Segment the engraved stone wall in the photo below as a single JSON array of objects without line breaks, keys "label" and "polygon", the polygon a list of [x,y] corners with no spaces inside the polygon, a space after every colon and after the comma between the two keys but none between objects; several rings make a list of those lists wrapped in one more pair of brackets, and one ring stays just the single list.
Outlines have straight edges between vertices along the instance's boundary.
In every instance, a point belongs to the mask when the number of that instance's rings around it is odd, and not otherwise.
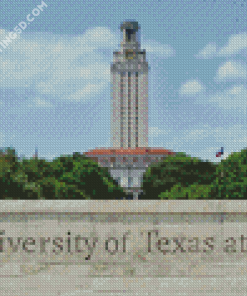
[{"label": "engraved stone wall", "polygon": [[0,201],[0,279],[1,295],[111,295],[164,295],[246,295],[247,289],[246,273],[247,269],[247,227],[246,202],[236,201],[232,202],[228,201]]}]

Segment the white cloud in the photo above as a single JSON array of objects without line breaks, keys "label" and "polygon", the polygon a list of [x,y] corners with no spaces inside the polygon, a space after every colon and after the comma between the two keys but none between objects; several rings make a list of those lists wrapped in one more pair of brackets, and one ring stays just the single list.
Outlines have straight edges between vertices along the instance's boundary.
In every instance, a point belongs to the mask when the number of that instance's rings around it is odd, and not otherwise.
[{"label": "white cloud", "polygon": [[239,62],[235,61],[229,61],[220,66],[216,74],[215,81],[218,82],[230,80],[237,79],[246,79],[247,77],[247,66]]},{"label": "white cloud", "polygon": [[86,30],[86,31],[82,36],[76,37],[75,36],[75,40],[80,44],[80,46],[92,47],[93,49],[106,48],[111,48],[117,45],[118,43],[118,37],[107,28],[105,27],[97,27]]},{"label": "white cloud", "polygon": [[[247,147],[247,127],[243,125],[235,125],[227,127],[218,127],[214,128],[207,125],[203,125],[193,129],[189,130],[185,130],[181,132],[172,138],[171,136],[168,141],[165,142],[165,146],[174,151],[181,151],[182,146],[187,148],[182,149],[187,155],[191,155],[193,157],[197,157],[214,162],[219,162],[225,158],[221,157],[217,158],[215,153],[222,147],[224,147],[224,157],[226,157],[233,152],[238,152]],[[204,143],[212,143],[215,145],[206,149],[202,148]],[[193,143],[193,148],[198,147],[192,151],[192,149],[187,147],[191,147],[191,143]]]},{"label": "white cloud", "polygon": [[44,82],[42,81],[37,84],[36,89],[40,92],[38,93],[45,94],[51,94],[55,95],[56,94],[56,90],[54,88],[54,84],[49,81],[50,82]]},{"label": "white cloud", "polygon": [[161,58],[166,58],[171,57],[175,55],[175,52],[169,45],[163,44],[160,43],[152,40],[148,40],[150,41],[147,41],[142,44],[141,45],[142,48],[146,49],[146,51],[148,54],[152,54],[156,55]]},{"label": "white cloud", "polygon": [[217,47],[216,43],[210,43],[194,57],[199,58],[205,58],[214,57],[216,55],[217,51]]},{"label": "white cloud", "polygon": [[7,35],[6,30],[4,29],[0,29],[0,37],[2,38]]},{"label": "white cloud", "polygon": [[85,79],[91,79],[93,80],[98,79],[103,79],[109,81],[110,81],[110,68],[108,64],[102,64],[96,63],[92,65],[90,65],[88,66],[80,69],[80,77],[84,78]]},{"label": "white cloud", "polygon": [[[29,87],[34,86],[38,93],[56,95],[69,94],[63,97],[68,97],[71,93],[80,92],[80,90],[87,93],[90,98],[90,90],[94,96],[96,89],[102,88],[102,81],[106,82],[110,82],[110,66],[105,61],[104,57],[95,50],[109,47],[117,44],[116,36],[107,28],[98,27],[86,31],[84,35],[75,37],[63,36],[57,42],[55,37],[46,39],[44,38],[39,39],[34,36],[31,40],[23,38],[17,43],[10,44],[3,55],[0,55],[0,87],[6,88],[23,87]],[[6,35],[5,31],[1,30],[2,35]],[[92,85],[92,81],[88,80],[93,80],[95,85]],[[97,81],[100,85],[96,85]]]},{"label": "white cloud", "polygon": [[235,86],[228,90],[227,93],[231,95],[231,94],[236,95],[238,95],[244,92],[245,90],[246,92],[246,90],[243,85],[237,85],[239,86]]},{"label": "white cloud", "polygon": [[[235,125],[227,127],[219,127],[213,128],[208,125],[205,125],[198,127],[195,129],[191,129],[190,131],[186,130],[181,133],[173,138],[173,143],[178,143],[176,144],[188,142],[191,143],[191,140],[198,141],[196,140],[201,141],[204,137],[204,139],[207,138],[211,141],[215,142],[224,143],[228,145],[229,147],[232,143],[236,143],[240,144],[243,146],[247,145],[247,136],[246,138],[247,132],[247,127],[243,125]],[[244,143],[246,143],[246,145],[243,145]]]},{"label": "white cloud", "polygon": [[148,132],[149,132],[149,136],[154,137],[156,137],[162,134],[163,135],[167,134],[170,132],[166,130],[162,130],[157,127],[149,127]]},{"label": "white cloud", "polygon": [[[2,55],[0,55],[0,87],[5,88],[26,87],[31,87],[37,92],[37,96],[41,94],[56,96],[62,99],[74,100],[89,99],[102,91],[110,81],[110,61],[106,62],[108,59],[105,54],[100,53],[100,50],[108,49],[112,51],[110,58],[112,62],[112,52],[119,47],[119,32],[113,32],[105,27],[95,27],[87,30],[80,36],[71,37],[52,34],[29,33],[23,32],[19,41],[11,43]],[[153,41],[149,41],[147,47],[147,52],[161,57],[173,55],[173,51],[170,47]],[[0,36],[7,36],[8,32],[4,30],[0,30]],[[44,102],[38,101],[32,106],[44,106]]]},{"label": "white cloud", "polygon": [[[16,34],[15,39],[12,39],[13,35],[13,31],[8,31],[4,29],[0,29],[0,41],[4,46],[1,45],[0,48],[1,49],[1,53],[5,51],[14,44],[19,43],[16,41],[19,41],[21,39],[21,35],[17,33],[14,34]],[[7,42],[7,46],[5,42],[5,40]],[[11,35],[11,39],[10,37]]]},{"label": "white cloud", "polygon": [[35,98],[35,100],[34,98],[32,104],[29,104],[28,107],[53,107],[53,105],[49,102],[45,100],[39,98]]},{"label": "white cloud", "polygon": [[210,136],[211,136],[209,129],[209,125],[208,127],[204,126],[203,128],[191,130],[192,131],[187,131],[186,134],[186,139],[189,140],[193,141],[198,140],[202,140],[200,139],[206,138]]},{"label": "white cloud", "polygon": [[223,142],[227,142],[229,147],[232,143],[245,143],[246,141],[246,137],[247,131],[246,126],[242,125],[234,125],[226,128],[222,127],[215,128],[211,128],[211,136],[218,140],[216,141]]},{"label": "white cloud", "polygon": [[245,112],[246,114],[247,102],[247,89],[245,86],[241,85],[235,85],[230,88],[222,92],[219,92],[209,98],[208,102],[212,102],[217,104],[220,108],[227,109],[239,109],[240,112]]},{"label": "white cloud", "polygon": [[219,51],[219,55],[223,56],[228,55],[236,54],[241,52],[243,50],[247,50],[247,33],[238,33],[240,34],[232,35],[229,39],[228,44],[221,49]]},{"label": "white cloud", "polygon": [[200,93],[204,92],[205,88],[199,81],[195,80],[190,80],[183,84],[180,89],[180,94],[183,95],[196,95]]},{"label": "white cloud", "polygon": [[[214,146],[212,150],[208,151],[203,150],[197,152],[201,157],[205,159],[210,159],[215,162],[221,160],[215,156],[217,151],[219,151],[220,147],[224,147],[224,156],[220,158],[224,159],[232,152],[237,152],[247,147],[247,130],[246,126],[242,125],[234,125],[227,127],[221,127],[213,128],[208,126],[204,126],[204,130],[203,128],[199,129],[204,132],[197,133],[195,129],[190,132],[190,134],[195,134],[194,141],[198,140],[199,144],[203,137],[208,137],[208,141],[214,143],[218,143],[218,146]],[[191,139],[188,137],[186,131],[183,138],[182,136],[180,140],[186,142],[187,140],[191,142]],[[196,138],[196,133],[198,136]]]},{"label": "white cloud", "polygon": [[87,84],[84,88],[79,90],[73,94],[67,97],[63,97],[66,98],[68,100],[73,101],[88,100],[89,97],[90,99],[90,96],[96,96],[96,95],[101,93],[101,92],[108,84],[104,82],[102,82],[98,84]]},{"label": "white cloud", "polygon": [[227,57],[245,52],[247,53],[247,33],[243,32],[245,33],[241,33],[234,35],[230,36],[227,44],[220,49],[217,50],[217,48],[216,43],[210,43],[194,57],[198,58],[202,58],[203,59],[217,57]]}]

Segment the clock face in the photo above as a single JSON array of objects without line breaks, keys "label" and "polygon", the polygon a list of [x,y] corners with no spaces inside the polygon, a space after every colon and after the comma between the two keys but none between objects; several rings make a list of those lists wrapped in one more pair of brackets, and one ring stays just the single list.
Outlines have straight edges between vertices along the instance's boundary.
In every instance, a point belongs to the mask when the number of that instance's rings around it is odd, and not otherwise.
[{"label": "clock face", "polygon": [[135,56],[135,52],[132,50],[126,50],[126,58],[129,59],[133,59]]}]

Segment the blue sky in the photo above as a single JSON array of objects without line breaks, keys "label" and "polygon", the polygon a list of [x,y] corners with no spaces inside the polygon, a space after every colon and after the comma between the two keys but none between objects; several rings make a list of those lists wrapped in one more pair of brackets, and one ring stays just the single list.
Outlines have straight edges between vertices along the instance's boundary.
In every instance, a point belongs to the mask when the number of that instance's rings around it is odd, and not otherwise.
[{"label": "blue sky", "polygon": [[[162,147],[178,152],[185,152],[191,156],[215,162],[222,160],[215,157],[215,152],[223,146],[225,151],[224,159],[232,152],[236,152],[247,147],[247,28],[247,0],[241,0],[133,0],[126,1],[120,0],[44,1],[47,7],[37,10],[42,1],[24,0],[9,1],[4,0],[0,1],[0,43],[23,21],[28,25],[6,48],[0,45],[0,147],[14,147],[18,155],[32,156],[37,146],[40,157],[48,160],[75,152],[84,152],[97,147],[111,147],[110,128],[111,102],[110,67],[113,57],[113,51],[118,50],[121,39],[119,24],[125,20],[136,20],[141,27],[141,48],[146,49],[148,62],[151,69],[149,73],[149,147]],[[27,17],[28,13],[33,20],[28,24]]]}]

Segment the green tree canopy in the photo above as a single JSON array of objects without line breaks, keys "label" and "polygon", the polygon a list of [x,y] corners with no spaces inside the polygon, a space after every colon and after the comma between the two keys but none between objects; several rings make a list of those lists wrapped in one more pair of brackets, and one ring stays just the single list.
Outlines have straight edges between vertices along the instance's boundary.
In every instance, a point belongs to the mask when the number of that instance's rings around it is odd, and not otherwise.
[{"label": "green tree canopy", "polygon": [[[34,199],[40,198],[45,199],[117,199],[126,195],[123,190],[113,179],[106,168],[99,167],[98,164],[83,155],[76,154],[72,156],[64,156],[57,158],[51,162],[40,159],[32,159],[19,162],[15,159],[11,162],[3,157],[0,163],[0,177],[1,197],[15,197]],[[14,196],[13,191],[10,191],[10,181],[15,184],[19,188]]]},{"label": "green tree canopy", "polygon": [[216,172],[217,178],[213,183],[214,187],[218,189],[218,197],[222,199],[247,199],[247,149],[245,149],[240,152],[235,152],[230,155],[227,159],[221,161],[221,162],[217,168]]},{"label": "green tree canopy", "polygon": [[174,156],[168,156],[161,162],[152,164],[144,174],[143,179],[143,186],[144,194],[142,199],[161,199],[158,197],[162,192],[171,191],[172,187],[179,184],[183,187],[188,187],[193,184],[203,185],[207,185],[211,184],[216,177],[216,171],[217,165],[210,162],[188,156],[184,153],[178,153]]},{"label": "green tree canopy", "polygon": [[176,184],[178,185],[174,185],[171,189],[171,191],[162,192],[159,196],[160,199],[182,200],[191,199],[201,200],[208,199],[215,199],[216,195],[212,189],[212,185],[198,185],[198,184],[187,186],[189,187],[182,187],[181,184]]}]

